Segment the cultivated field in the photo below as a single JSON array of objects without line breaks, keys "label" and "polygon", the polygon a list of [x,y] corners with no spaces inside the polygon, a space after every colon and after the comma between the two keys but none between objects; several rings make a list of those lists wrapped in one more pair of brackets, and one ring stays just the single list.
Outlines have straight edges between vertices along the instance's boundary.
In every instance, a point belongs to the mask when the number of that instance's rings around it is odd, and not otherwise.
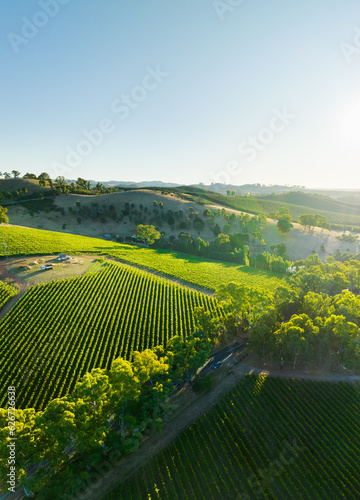
[{"label": "cultivated field", "polygon": [[139,265],[214,291],[220,284],[232,281],[245,283],[254,287],[258,286],[272,290],[286,283],[281,275],[244,266],[207,260],[170,251],[150,249],[93,238],[25,228],[8,226],[0,226],[0,236],[8,245],[8,255],[30,255],[47,254],[64,252],[74,254],[84,253],[103,254],[112,256],[133,264]]},{"label": "cultivated field", "polygon": [[17,406],[21,408],[28,407],[42,408],[51,400],[72,391],[78,379],[95,367],[110,368],[111,362],[120,356],[130,359],[134,350],[141,350],[163,344],[174,335],[186,335],[194,332],[193,307],[203,306],[217,315],[218,307],[214,298],[175,284],[145,272],[119,264],[98,262],[90,271],[82,276],[31,287],[0,324],[0,354],[1,390],[0,407],[4,407],[7,386],[12,385],[17,386]]},{"label": "cultivated field", "polygon": [[157,455],[134,475],[102,500],[133,500],[152,499],[165,500],[186,499],[223,500],[262,499],[286,499],[357,500],[360,496],[360,465],[358,458],[360,451],[360,386],[354,384],[305,381],[248,376],[216,406],[178,437],[174,443]]},{"label": "cultivated field", "polygon": [[7,283],[0,281],[0,309],[4,306],[9,299],[17,294],[19,292],[12,286],[7,284]]}]

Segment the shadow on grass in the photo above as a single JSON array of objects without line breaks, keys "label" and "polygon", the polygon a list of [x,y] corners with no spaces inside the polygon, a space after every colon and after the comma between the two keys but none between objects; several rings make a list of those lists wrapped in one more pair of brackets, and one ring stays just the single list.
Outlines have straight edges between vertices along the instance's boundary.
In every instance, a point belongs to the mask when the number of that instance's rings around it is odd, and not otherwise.
[{"label": "shadow on grass", "polygon": [[[196,256],[176,251],[166,250],[167,249],[146,248],[133,245],[126,245],[119,243],[119,250],[123,250],[130,253],[140,252],[142,253],[150,250],[157,256],[168,256],[172,259],[182,261],[186,264],[204,264],[202,263],[216,264],[224,268],[230,269],[241,270],[241,272],[250,276],[253,275],[273,276],[275,277],[284,278],[283,274],[274,272],[272,271],[264,270],[240,264],[221,261],[204,257]],[[103,253],[107,253],[116,257],[116,247],[93,247]],[[126,259],[126,255],[118,255],[117,257]],[[141,265],[146,266],[147,262],[143,262]]]}]

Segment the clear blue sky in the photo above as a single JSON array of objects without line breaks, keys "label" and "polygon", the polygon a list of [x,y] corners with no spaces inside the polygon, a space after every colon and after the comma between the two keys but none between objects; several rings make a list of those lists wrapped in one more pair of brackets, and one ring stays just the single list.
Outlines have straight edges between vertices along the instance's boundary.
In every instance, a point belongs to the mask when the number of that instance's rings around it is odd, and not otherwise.
[{"label": "clear blue sky", "polygon": [[[225,181],[231,183],[297,184],[318,187],[360,188],[360,31],[360,4],[358,0],[173,0],[87,0],[0,0],[1,64],[1,171],[48,172],[54,179],[59,173],[68,178],[133,181],[150,180],[185,183]],[[100,128],[90,135],[93,145],[85,135]]]}]

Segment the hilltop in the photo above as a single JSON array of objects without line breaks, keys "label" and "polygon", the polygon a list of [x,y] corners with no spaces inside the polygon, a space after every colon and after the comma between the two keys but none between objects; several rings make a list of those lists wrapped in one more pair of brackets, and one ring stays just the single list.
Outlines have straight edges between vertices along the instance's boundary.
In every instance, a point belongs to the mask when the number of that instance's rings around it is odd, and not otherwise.
[{"label": "hilltop", "polygon": [[[215,212],[224,208],[224,204],[206,202],[198,196],[194,197],[178,193],[146,189],[140,190],[129,190],[99,196],[91,195],[62,195],[55,197],[53,204],[40,211],[32,211],[26,208],[26,204],[10,205],[8,209],[8,214],[11,224],[28,227],[101,238],[106,234],[118,235],[122,239],[135,234],[137,225],[142,223],[158,225],[158,219],[154,221],[152,213],[154,202],[158,205],[163,204],[161,212],[165,214],[182,212],[189,216],[189,209],[205,223],[202,230],[196,230],[191,222],[187,228],[182,228],[178,222],[170,226],[167,218],[159,226],[159,230],[164,232],[166,238],[177,237],[181,231],[190,234],[195,240],[198,236],[207,241],[214,241],[216,235],[208,225],[203,213],[206,207]],[[276,227],[276,221],[268,217],[268,228],[264,229],[263,236],[267,245],[265,249],[270,252],[270,246],[278,245],[282,243],[286,243],[289,257],[294,260],[305,258],[312,253],[318,253],[322,259],[330,253],[334,253],[338,249],[343,252],[347,251],[356,252],[356,244],[341,242],[336,239],[341,234],[338,230],[330,232],[315,228],[311,231],[304,231],[303,227],[295,223],[292,231],[287,234],[281,234]],[[93,210],[102,211],[105,215],[98,217],[86,218],[80,214]],[[215,215],[214,220],[224,232],[225,221],[222,215]],[[227,207],[226,211],[229,215],[233,213],[239,215],[245,211]],[[126,215],[126,204],[136,211],[136,215]],[[224,201],[231,204],[234,199],[228,198]],[[270,201],[280,206],[284,203]],[[302,213],[308,213],[306,209],[302,208]],[[239,229],[232,229],[233,233]]]},{"label": "hilltop", "polygon": [[12,178],[7,179],[0,179],[0,191],[4,191],[10,193],[14,191],[19,191],[23,189],[27,189],[27,194],[31,194],[35,192],[43,191],[44,193],[50,190],[50,186],[43,187],[39,185],[39,181],[36,179]]}]

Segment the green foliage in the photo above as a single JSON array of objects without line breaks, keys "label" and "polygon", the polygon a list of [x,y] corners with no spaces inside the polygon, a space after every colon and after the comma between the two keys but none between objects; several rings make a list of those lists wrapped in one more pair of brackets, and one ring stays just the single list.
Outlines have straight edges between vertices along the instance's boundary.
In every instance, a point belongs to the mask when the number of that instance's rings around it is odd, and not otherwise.
[{"label": "green foliage", "polygon": [[184,378],[189,382],[195,375],[197,370],[204,365],[211,350],[212,346],[210,339],[205,335],[195,334],[185,337],[175,336],[169,340],[167,347],[167,354],[171,368],[174,373],[174,378]]},{"label": "green foliage", "polygon": [[220,262],[209,261],[193,256],[187,256],[174,252],[142,248],[94,238],[54,232],[25,228],[2,226],[0,230],[0,236],[8,245],[8,255],[20,255],[65,253],[70,254],[83,253],[106,254],[130,263],[140,265],[203,287],[214,290],[222,283],[227,283],[231,281],[244,282],[251,286],[267,288],[271,290],[276,288],[286,282],[278,275],[240,265]]},{"label": "green foliage", "polygon": [[230,333],[235,334],[251,328],[253,324],[258,322],[264,310],[270,305],[273,300],[273,294],[265,289],[253,288],[245,284],[231,282],[221,285],[216,291],[216,296],[224,312],[223,316],[219,321],[224,325],[226,330]]},{"label": "green foliage", "polygon": [[212,376],[210,375],[205,375],[207,376],[197,377],[195,380],[192,387],[193,391],[197,393],[202,393],[210,391],[213,388],[214,384],[214,380]]},{"label": "green foliage", "polygon": [[250,347],[263,361],[280,362],[281,357],[286,363],[296,369],[299,360],[303,367],[308,365],[317,366],[325,364],[332,368],[339,364],[350,370],[360,371],[360,296],[355,294],[360,292],[360,261],[353,261],[345,263],[333,262],[322,263],[317,255],[307,257],[303,267],[292,276],[293,289],[291,293],[285,291],[289,296],[287,307],[283,299],[273,305],[273,311],[263,315],[250,336]]},{"label": "green foliage", "polygon": [[324,229],[331,230],[331,226],[327,221],[325,217],[321,215],[307,214],[303,214],[299,216],[298,222],[306,228],[307,226],[310,230],[312,226],[313,227],[319,227]]},{"label": "green foliage", "polygon": [[278,219],[277,226],[278,229],[283,233],[289,232],[293,227],[291,214],[290,216],[288,207],[280,207],[275,215],[275,218]]},{"label": "green foliage", "polygon": [[6,207],[0,206],[0,224],[7,224],[9,223],[9,219],[7,215],[8,209]]},{"label": "green foliage", "polygon": [[177,438],[168,448],[159,452],[130,478],[119,485],[109,494],[104,496],[102,500],[113,500],[121,498],[154,498],[161,500],[172,498],[246,499],[265,498],[279,499],[302,498],[336,499],[344,497],[357,499],[360,468],[357,458],[360,444],[360,433],[358,423],[360,418],[359,387],[353,384],[290,380],[260,376],[247,377],[218,404],[214,407]]},{"label": "green foliage", "polygon": [[160,232],[155,229],[155,226],[151,225],[143,225],[141,224],[137,226],[137,236],[142,239],[149,245],[153,244],[154,243],[156,239],[160,239]]},{"label": "green foliage", "polygon": [[350,243],[354,243],[358,241],[359,240],[359,236],[358,235],[346,234],[345,233],[340,236],[339,236],[336,238],[340,241],[344,241]]},{"label": "green foliage", "polygon": [[18,294],[18,290],[12,286],[5,282],[1,281],[0,282],[0,309],[5,305],[10,298]]},{"label": "green foliage", "polygon": [[64,396],[73,390],[80,377],[94,368],[106,368],[116,357],[131,359],[133,351],[151,348],[159,344],[166,344],[172,336],[184,336],[194,331],[195,325],[193,315],[194,308],[200,306],[216,315],[218,307],[214,298],[175,284],[141,271],[118,264],[104,264],[99,260],[89,272],[82,276],[31,287],[0,323],[0,373],[1,389],[0,406],[6,401],[6,386],[14,384],[17,388],[17,407],[33,406],[41,409],[51,399]]}]

